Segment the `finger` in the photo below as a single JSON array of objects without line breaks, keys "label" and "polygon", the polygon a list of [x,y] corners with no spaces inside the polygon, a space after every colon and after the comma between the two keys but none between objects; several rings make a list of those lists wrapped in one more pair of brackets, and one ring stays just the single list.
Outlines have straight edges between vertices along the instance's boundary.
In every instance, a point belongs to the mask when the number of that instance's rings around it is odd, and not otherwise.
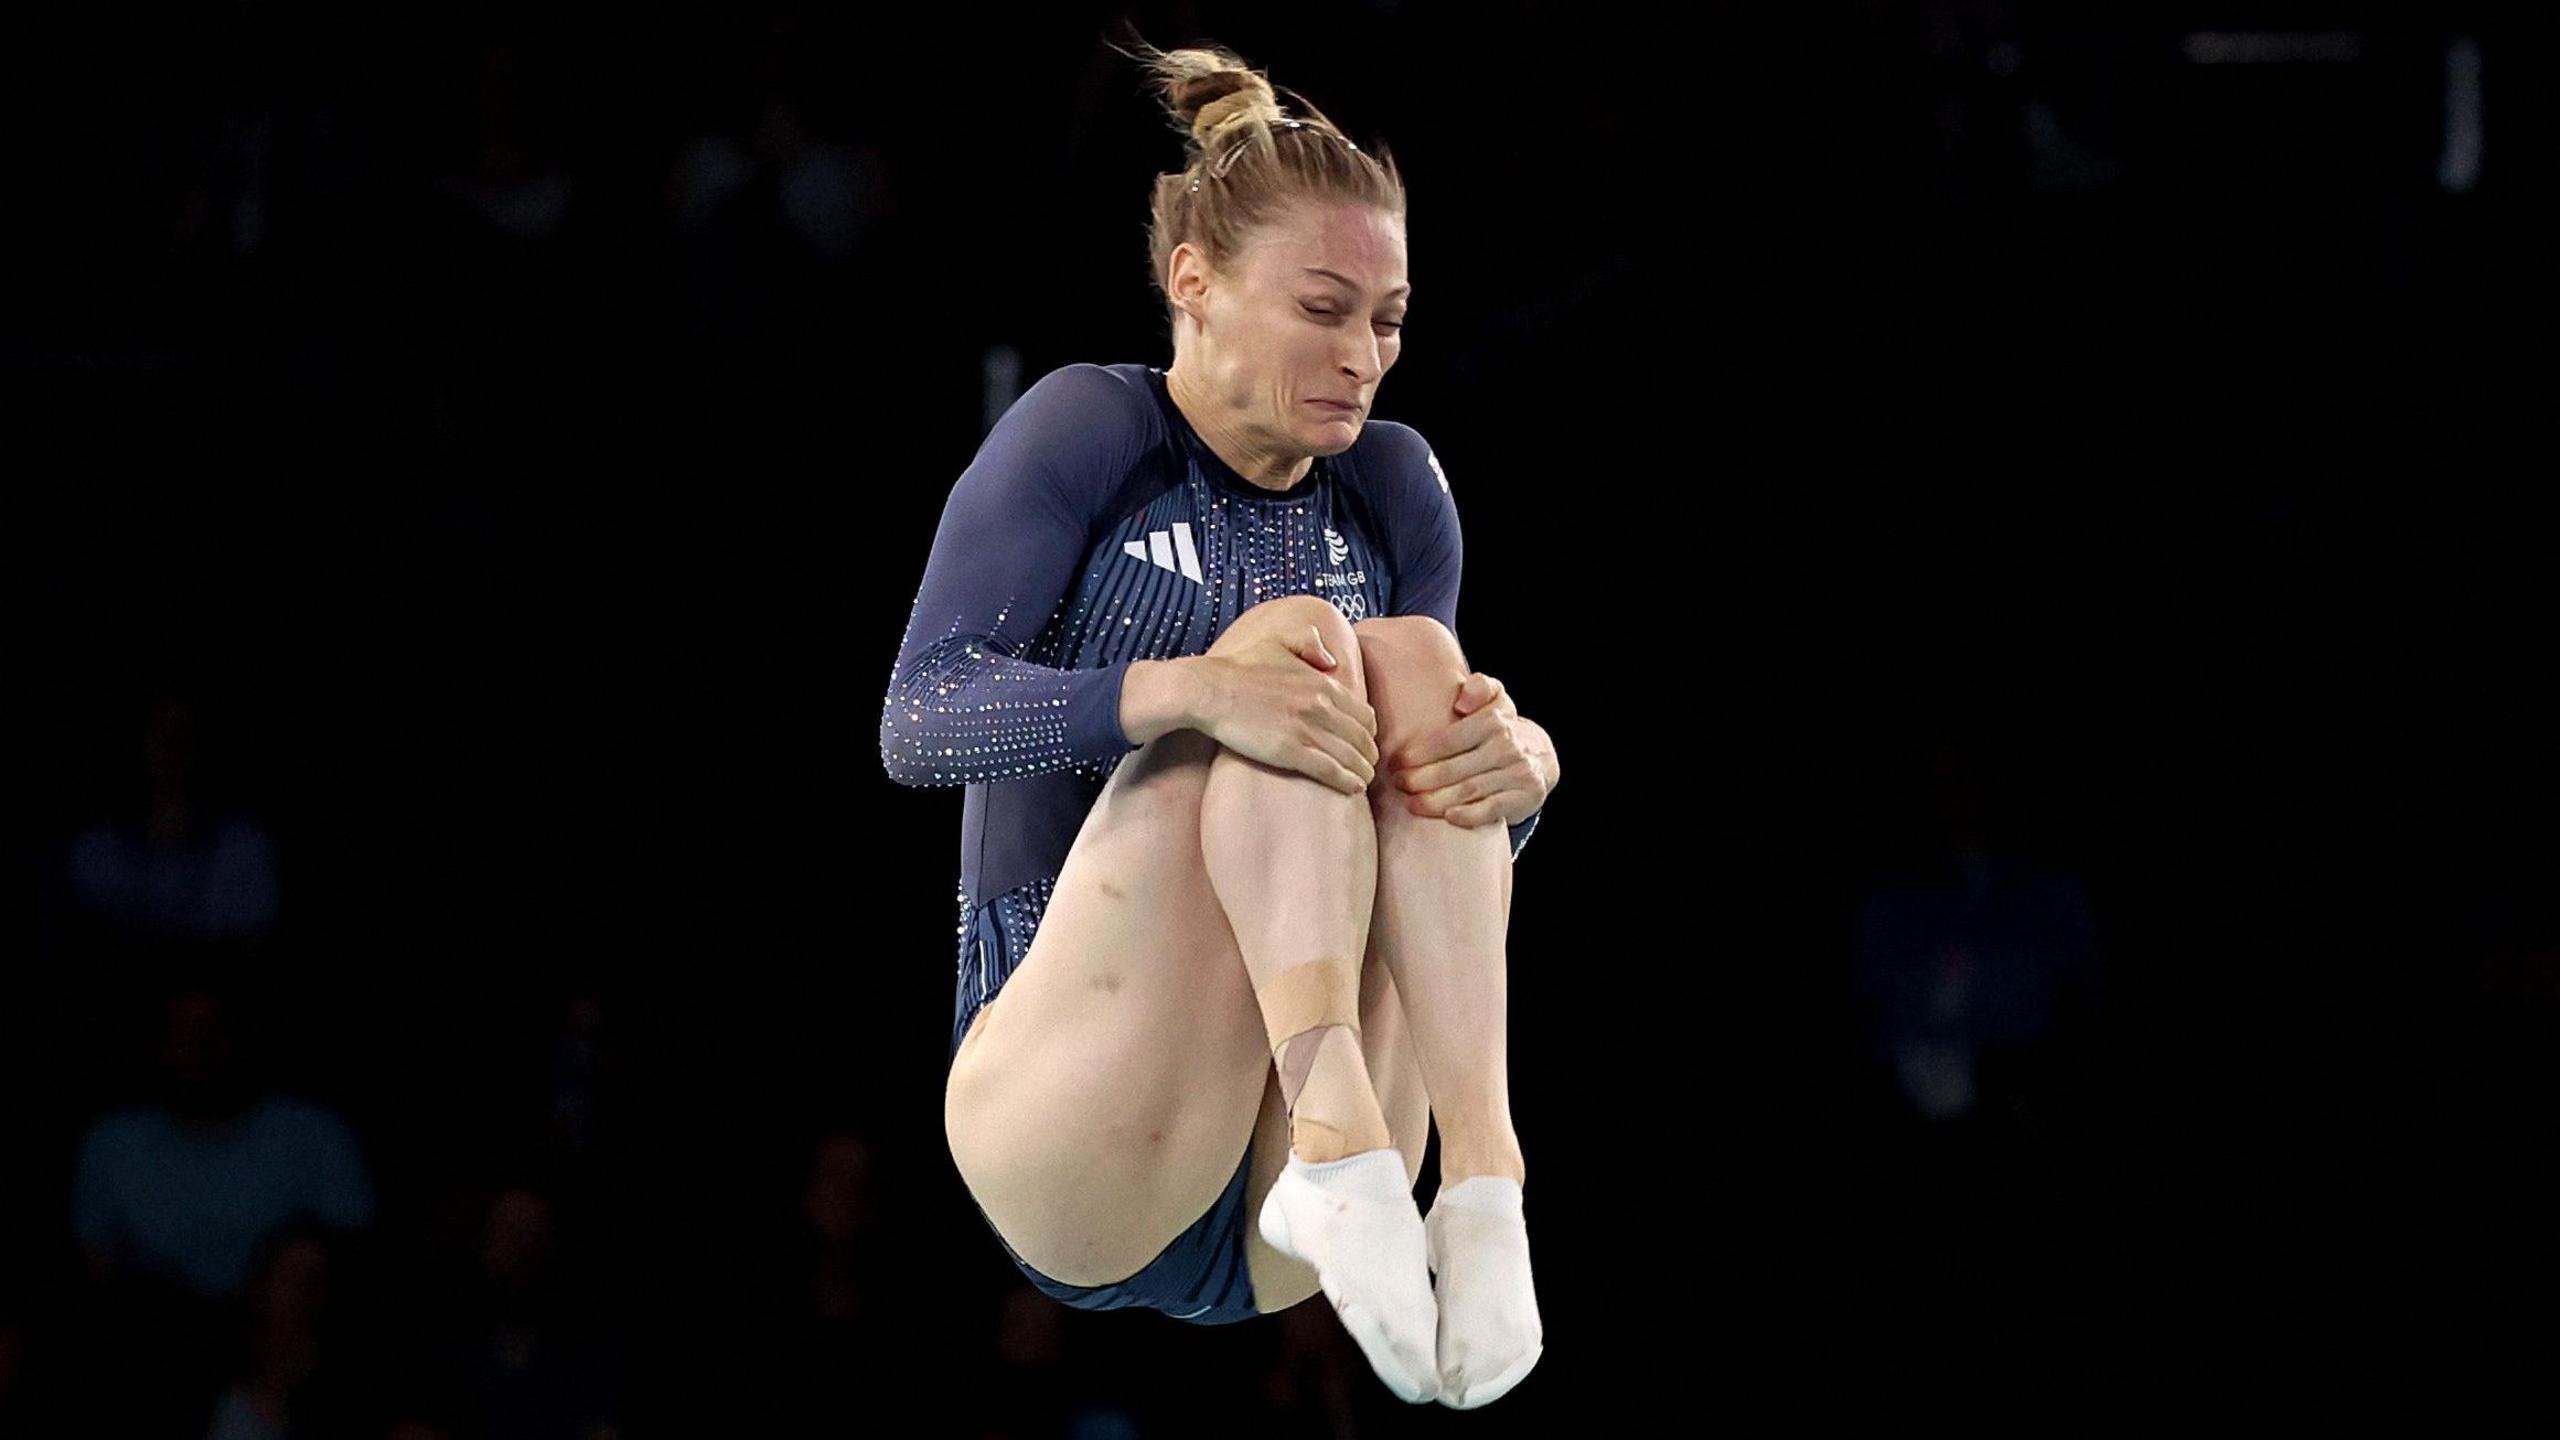
[{"label": "finger", "polygon": [[1314,743],[1342,774],[1342,778],[1327,780],[1350,793],[1363,793],[1373,784],[1376,772],[1374,763],[1364,757],[1353,740],[1330,730],[1319,729],[1313,737]]},{"label": "finger", "polygon": [[1453,757],[1421,766],[1404,767],[1397,774],[1397,783],[1414,793],[1426,793],[1443,789],[1463,779],[1473,772],[1464,767],[1464,757]]},{"label": "finger", "polygon": [[1302,635],[1292,633],[1275,635],[1273,641],[1294,658],[1322,671],[1329,672],[1334,669],[1337,663],[1323,642],[1320,628],[1311,624],[1308,631]]},{"label": "finger", "polygon": [[1483,726],[1470,716],[1423,735],[1408,743],[1398,754],[1399,763],[1408,768],[1420,766],[1461,754],[1481,743]]},{"label": "finger", "polygon": [[1323,717],[1328,725],[1351,740],[1369,762],[1373,775],[1378,767],[1380,756],[1375,737],[1375,710],[1343,684],[1337,681],[1329,696],[1332,706]]},{"label": "finger", "polygon": [[1334,712],[1328,719],[1336,731],[1350,742],[1367,763],[1370,775],[1374,776],[1379,767],[1380,755],[1373,731],[1355,711],[1345,709]]},{"label": "finger", "polygon": [[1474,801],[1447,807],[1436,812],[1436,817],[1463,828],[1471,828],[1479,822],[1488,802]]},{"label": "finger", "polygon": [[1324,645],[1320,634],[1311,629],[1310,639],[1302,642],[1296,647],[1301,657],[1324,671],[1330,672],[1337,668],[1338,663]]},{"label": "finger", "polygon": [[1297,772],[1344,794],[1362,794],[1366,788],[1360,784],[1358,771],[1331,749],[1320,746],[1301,755],[1293,765]]},{"label": "finger", "polygon": [[1454,786],[1434,797],[1415,797],[1419,799],[1437,799],[1446,803],[1434,804],[1433,812],[1455,824],[1471,828],[1498,819],[1518,787],[1479,784]]},{"label": "finger", "polygon": [[1495,759],[1485,747],[1479,746],[1456,755],[1422,765],[1402,767],[1398,772],[1398,783],[1410,790],[1424,792],[1441,789],[1497,767]]},{"label": "finger", "polygon": [[1472,817],[1469,824],[1509,824],[1505,811],[1517,807],[1514,802],[1531,797],[1535,792],[1513,783],[1500,783],[1486,787],[1486,792],[1469,807]]},{"label": "finger", "polygon": [[1346,735],[1364,761],[1367,773],[1373,780],[1380,768],[1381,759],[1374,738],[1367,732],[1358,728],[1356,724],[1351,726]]},{"label": "finger", "polygon": [[1415,795],[1409,805],[1418,813],[1446,818],[1454,810],[1476,798],[1475,790],[1470,782],[1462,782],[1438,787]]}]

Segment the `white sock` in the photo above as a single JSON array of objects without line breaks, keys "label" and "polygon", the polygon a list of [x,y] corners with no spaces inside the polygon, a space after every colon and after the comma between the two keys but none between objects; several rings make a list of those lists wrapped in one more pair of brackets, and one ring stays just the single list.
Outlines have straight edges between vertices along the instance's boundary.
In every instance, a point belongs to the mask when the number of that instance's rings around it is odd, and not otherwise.
[{"label": "white sock", "polygon": [[1440,1190],[1425,1225],[1431,1268],[1436,1272],[1439,1313],[1436,1354],[1442,1404],[1459,1409],[1474,1409],[1506,1394],[1533,1367],[1542,1353],[1543,1332],[1533,1289],[1520,1183],[1503,1176],[1474,1176]]},{"label": "white sock", "polygon": [[1342,1323],[1390,1390],[1410,1404],[1437,1398],[1437,1308],[1428,1276],[1425,1236],[1400,1152],[1389,1146],[1314,1165],[1292,1154],[1258,1215],[1259,1232],[1273,1248],[1313,1266]]}]

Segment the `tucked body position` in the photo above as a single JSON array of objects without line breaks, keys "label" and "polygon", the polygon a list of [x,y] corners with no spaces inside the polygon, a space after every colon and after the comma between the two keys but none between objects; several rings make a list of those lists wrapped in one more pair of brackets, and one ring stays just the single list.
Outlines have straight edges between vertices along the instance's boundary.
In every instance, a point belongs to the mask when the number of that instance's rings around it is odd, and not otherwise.
[{"label": "tucked body position", "polygon": [[[965,786],[946,1134],[958,1174],[1011,1259],[1042,1292],[1077,1308],[1149,1307],[1194,1324],[1232,1323],[1325,1294],[1381,1379],[1402,1399],[1473,1409],[1511,1390],[1542,1354],[1507,1077],[1505,949],[1513,865],[1559,775],[1552,742],[1491,676],[1471,669],[1455,632],[1463,546],[1451,483],[1420,433],[1370,416],[1410,307],[1403,186],[1394,166],[1222,49],[1141,55],[1188,139],[1186,167],[1154,182],[1149,261],[1172,328],[1171,364],[1069,364],[1038,379],[995,424],[946,502],[882,711],[882,763],[902,784]],[[1427,1218],[1413,1194],[1433,1123],[1441,1140],[1439,1188]]]}]

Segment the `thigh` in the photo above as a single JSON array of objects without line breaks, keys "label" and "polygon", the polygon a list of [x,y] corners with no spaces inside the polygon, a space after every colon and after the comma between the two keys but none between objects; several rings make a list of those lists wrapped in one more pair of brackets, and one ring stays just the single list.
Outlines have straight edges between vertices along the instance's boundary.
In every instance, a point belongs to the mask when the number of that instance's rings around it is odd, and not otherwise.
[{"label": "thigh", "polygon": [[995,1230],[1026,1262],[1062,1283],[1096,1286],[1133,1275],[1218,1198],[1235,1172],[1238,1138],[1250,1132],[1270,1058],[1242,957],[1208,881],[1198,835],[1200,797],[1216,744],[1196,731],[1162,735],[1125,758],[1085,818],[1024,960],[977,1016],[949,1070],[945,1128],[956,1167]]},{"label": "thigh", "polygon": [[[1096,1286],[1132,1276],[1223,1195],[1235,1172],[1238,1140],[1253,1134],[1267,1082],[1275,1074],[1250,977],[1201,855],[1200,810],[1217,742],[1196,730],[1172,730],[1125,757],[1083,821],[1024,960],[974,1019],[950,1068],[945,1101],[946,1132],[956,1166],[990,1223],[1023,1260],[1057,1281]],[[1266,654],[1271,636],[1315,625],[1359,692],[1357,637],[1337,608],[1312,596],[1284,596],[1248,609],[1210,646],[1210,655]]]}]

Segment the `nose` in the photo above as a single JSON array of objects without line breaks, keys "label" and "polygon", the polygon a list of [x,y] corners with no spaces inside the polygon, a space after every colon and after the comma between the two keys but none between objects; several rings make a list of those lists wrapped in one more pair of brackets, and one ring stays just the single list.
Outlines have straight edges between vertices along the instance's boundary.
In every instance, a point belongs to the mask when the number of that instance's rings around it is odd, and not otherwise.
[{"label": "nose", "polygon": [[1382,370],[1379,344],[1373,331],[1363,326],[1360,339],[1354,341],[1352,351],[1343,357],[1342,370],[1346,376],[1364,387],[1375,382]]}]

